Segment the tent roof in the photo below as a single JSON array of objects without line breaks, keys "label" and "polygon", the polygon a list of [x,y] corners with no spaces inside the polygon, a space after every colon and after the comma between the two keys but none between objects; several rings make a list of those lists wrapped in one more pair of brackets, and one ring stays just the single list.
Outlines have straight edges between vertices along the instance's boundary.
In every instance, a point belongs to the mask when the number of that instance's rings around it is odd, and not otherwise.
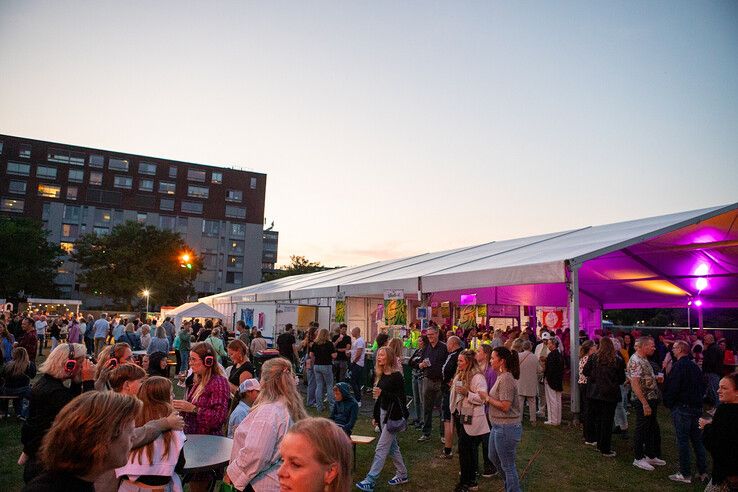
[{"label": "tent roof", "polygon": [[[605,225],[584,227],[560,232],[488,243],[467,247],[284,278],[203,298],[205,302],[253,300],[288,300],[335,296],[339,290],[350,296],[381,297],[385,288],[404,289],[408,292],[436,292],[487,287],[562,283],[566,281],[566,263],[582,267],[581,285],[592,290],[590,297],[603,306],[611,301],[633,302],[634,296],[646,302],[656,302],[656,297],[670,296],[682,298],[696,291],[687,284],[695,280],[687,278],[695,272],[685,273],[683,264],[688,260],[693,263],[706,255],[705,250],[714,250],[708,262],[715,274],[725,275],[722,291],[728,298],[737,299],[736,272],[738,265],[738,203],[727,205]],[[650,280],[661,282],[660,289],[643,288]]]},{"label": "tent roof", "polygon": [[190,302],[181,305],[174,309],[166,313],[166,316],[184,318],[214,318],[221,319],[223,318],[223,314],[214,309],[210,306],[202,302]]}]

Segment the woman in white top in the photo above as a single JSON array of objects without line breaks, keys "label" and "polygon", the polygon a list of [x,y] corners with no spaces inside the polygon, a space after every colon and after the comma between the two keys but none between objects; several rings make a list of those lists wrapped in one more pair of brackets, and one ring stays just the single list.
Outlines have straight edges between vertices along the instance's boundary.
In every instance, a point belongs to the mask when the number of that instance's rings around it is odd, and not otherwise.
[{"label": "woman in white top", "polygon": [[457,371],[452,382],[450,396],[450,409],[459,438],[459,459],[461,471],[460,481],[456,490],[472,489],[477,486],[478,456],[482,436],[487,437],[490,430],[485,410],[484,402],[479,394],[487,391],[486,377],[481,373],[473,350],[466,350],[459,353]]},{"label": "woman in white top", "polygon": [[280,490],[279,479],[277,475],[281,460],[279,445],[290,427],[307,416],[301,397],[298,392],[291,362],[284,358],[280,357],[268,360],[262,367],[260,384],[261,391],[248,415],[236,429],[230,461],[223,482],[233,484],[237,490],[244,490],[250,485],[255,492],[276,492]]},{"label": "woman in white top", "polygon": [[[177,471],[182,469],[184,465],[184,456],[182,452],[185,440],[185,434],[180,430],[168,430],[161,433],[159,437],[146,445],[131,451],[126,465],[116,469],[116,477],[123,478],[118,491],[131,492],[147,491],[155,488],[164,492],[182,492],[182,485]],[[138,394],[139,398],[143,403],[143,408],[136,419],[136,426],[143,426],[148,422],[169,416],[173,412],[172,401],[172,383],[167,379],[156,375],[147,379],[141,384]]]}]

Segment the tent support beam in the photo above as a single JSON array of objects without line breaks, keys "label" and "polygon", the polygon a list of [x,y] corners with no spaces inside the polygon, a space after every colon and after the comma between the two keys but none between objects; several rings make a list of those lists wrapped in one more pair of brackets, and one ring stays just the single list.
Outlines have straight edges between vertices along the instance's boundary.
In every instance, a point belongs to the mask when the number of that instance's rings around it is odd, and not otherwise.
[{"label": "tent support beam", "polygon": [[642,266],[650,270],[676,287],[687,293],[689,295],[694,297],[696,294],[687,289],[681,285],[678,284],[673,277],[663,272],[655,266],[650,263],[634,253],[627,248],[625,248],[621,251],[626,255]]},{"label": "tent support beam", "polygon": [[578,383],[579,345],[580,307],[579,290],[579,271],[580,265],[567,262],[567,278],[570,339],[570,377],[571,399],[571,409],[574,425],[579,422],[580,399]]}]

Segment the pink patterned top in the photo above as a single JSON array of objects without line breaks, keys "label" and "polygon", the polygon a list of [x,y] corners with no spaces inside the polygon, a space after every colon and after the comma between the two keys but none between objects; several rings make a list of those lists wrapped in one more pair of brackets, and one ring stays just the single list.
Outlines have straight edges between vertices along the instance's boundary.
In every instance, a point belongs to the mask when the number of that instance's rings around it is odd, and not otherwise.
[{"label": "pink patterned top", "polygon": [[187,412],[183,414],[185,423],[184,434],[195,434],[224,435],[223,429],[228,417],[228,408],[231,398],[229,385],[226,378],[218,375],[213,375],[196,401],[191,401],[196,387],[192,386],[187,396],[187,400],[195,404],[198,408],[197,413]]},{"label": "pink patterned top", "polygon": [[579,364],[578,366],[579,370],[578,375],[579,373],[578,382],[580,384],[587,384],[587,377],[583,375],[583,369],[585,365],[587,362],[589,355],[586,355],[579,360]]}]

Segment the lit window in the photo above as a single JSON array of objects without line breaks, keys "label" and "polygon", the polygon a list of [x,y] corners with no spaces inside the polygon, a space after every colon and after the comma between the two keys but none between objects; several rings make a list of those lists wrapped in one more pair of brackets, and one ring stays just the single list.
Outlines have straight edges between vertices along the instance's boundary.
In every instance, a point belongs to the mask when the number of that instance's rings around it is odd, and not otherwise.
[{"label": "lit window", "polygon": [[111,214],[110,210],[100,209],[96,209],[95,212],[94,222],[97,224],[100,223],[107,223],[111,221]]},{"label": "lit window", "polygon": [[190,197],[207,199],[209,195],[209,188],[202,186],[188,185],[188,196]]},{"label": "lit window", "polygon": [[140,223],[145,223],[147,219],[147,214],[145,213],[137,213],[137,222]]},{"label": "lit window", "polygon": [[45,166],[38,166],[36,173],[36,176],[40,178],[56,179],[57,174],[57,170],[55,167]]},{"label": "lit window", "polygon": [[67,199],[72,200],[77,200],[78,190],[79,189],[75,186],[69,186],[67,189],[67,193],[66,195]]},{"label": "lit window", "polygon": [[232,240],[230,246],[230,251],[233,253],[243,253],[244,251],[244,241],[238,240]]},{"label": "lit window", "polygon": [[176,188],[175,183],[169,182],[165,182],[161,181],[163,182],[159,182],[159,191],[160,193],[164,193],[172,195],[176,194],[175,193]]},{"label": "lit window", "polygon": [[11,180],[9,183],[9,192],[19,194],[26,194],[27,184],[25,181],[19,181]]},{"label": "lit window", "polygon": [[177,167],[173,166],[170,166],[169,169],[168,173],[169,177],[174,179],[175,178],[177,177]]},{"label": "lit window", "polygon": [[252,189],[256,189],[257,185],[257,178],[252,177],[250,180],[250,188]]},{"label": "lit window", "polygon": [[70,242],[61,242],[60,245],[61,249],[65,251],[67,254],[71,254],[73,252],[74,248],[74,243]]},{"label": "lit window", "polygon": [[172,199],[161,199],[160,204],[160,209],[170,211],[174,210],[174,200]]},{"label": "lit window", "polygon": [[0,210],[10,212],[22,213],[24,208],[24,200],[7,198],[2,198],[0,201]]},{"label": "lit window", "polygon": [[19,147],[19,157],[22,158],[30,158],[31,156],[31,145],[29,144],[20,144]]},{"label": "lit window", "polygon": [[103,178],[103,174],[100,172],[90,172],[89,184],[92,185],[98,185],[98,186],[102,185]]},{"label": "lit window", "polygon": [[114,179],[114,187],[117,188],[127,189],[131,189],[132,185],[132,178],[127,176],[115,176]]},{"label": "lit window", "polygon": [[206,180],[206,172],[197,170],[189,169],[187,173],[187,177],[188,181],[192,181],[205,182]]},{"label": "lit window", "polygon": [[139,182],[139,190],[142,191],[153,191],[154,185],[154,181],[149,179],[141,179]]},{"label": "lit window", "polygon": [[237,202],[242,202],[243,194],[244,193],[240,190],[228,190],[226,196],[226,201]]},{"label": "lit window", "polygon": [[231,268],[239,269],[243,269],[243,257],[241,256],[229,256],[228,259],[228,267]]},{"label": "lit window", "polygon": [[61,194],[61,187],[52,185],[44,184],[38,184],[38,195],[40,196],[52,198],[59,198]]},{"label": "lit window", "polygon": [[212,172],[211,178],[211,182],[214,184],[222,184],[223,179],[222,172]]},{"label": "lit window", "polygon": [[227,217],[238,218],[242,219],[246,217],[246,207],[235,207],[237,206],[226,205],[225,210],[225,214]]},{"label": "lit window", "polygon": [[62,224],[62,238],[69,238],[76,239],[79,234],[79,225],[75,224]]},{"label": "lit window", "polygon": [[25,176],[29,176],[30,172],[30,165],[22,163],[8,161],[7,166],[7,173],[9,174]]},{"label": "lit window", "polygon": [[157,169],[157,165],[152,163],[143,162],[139,162],[139,173],[142,174],[152,175],[156,175]]},{"label": "lit window", "polygon": [[195,202],[183,201],[181,204],[181,210],[184,212],[200,214],[203,212],[203,204],[199,202]]},{"label": "lit window", "polygon": [[81,183],[84,181],[84,171],[80,169],[70,169],[68,172],[68,179],[70,182],[74,182]]},{"label": "lit window", "polygon": [[128,172],[129,167],[129,163],[127,159],[114,158],[110,158],[108,163],[108,167],[110,170]]},{"label": "lit window", "polygon": [[99,168],[103,168],[104,166],[104,155],[92,154],[89,158],[89,166],[92,167]]}]

